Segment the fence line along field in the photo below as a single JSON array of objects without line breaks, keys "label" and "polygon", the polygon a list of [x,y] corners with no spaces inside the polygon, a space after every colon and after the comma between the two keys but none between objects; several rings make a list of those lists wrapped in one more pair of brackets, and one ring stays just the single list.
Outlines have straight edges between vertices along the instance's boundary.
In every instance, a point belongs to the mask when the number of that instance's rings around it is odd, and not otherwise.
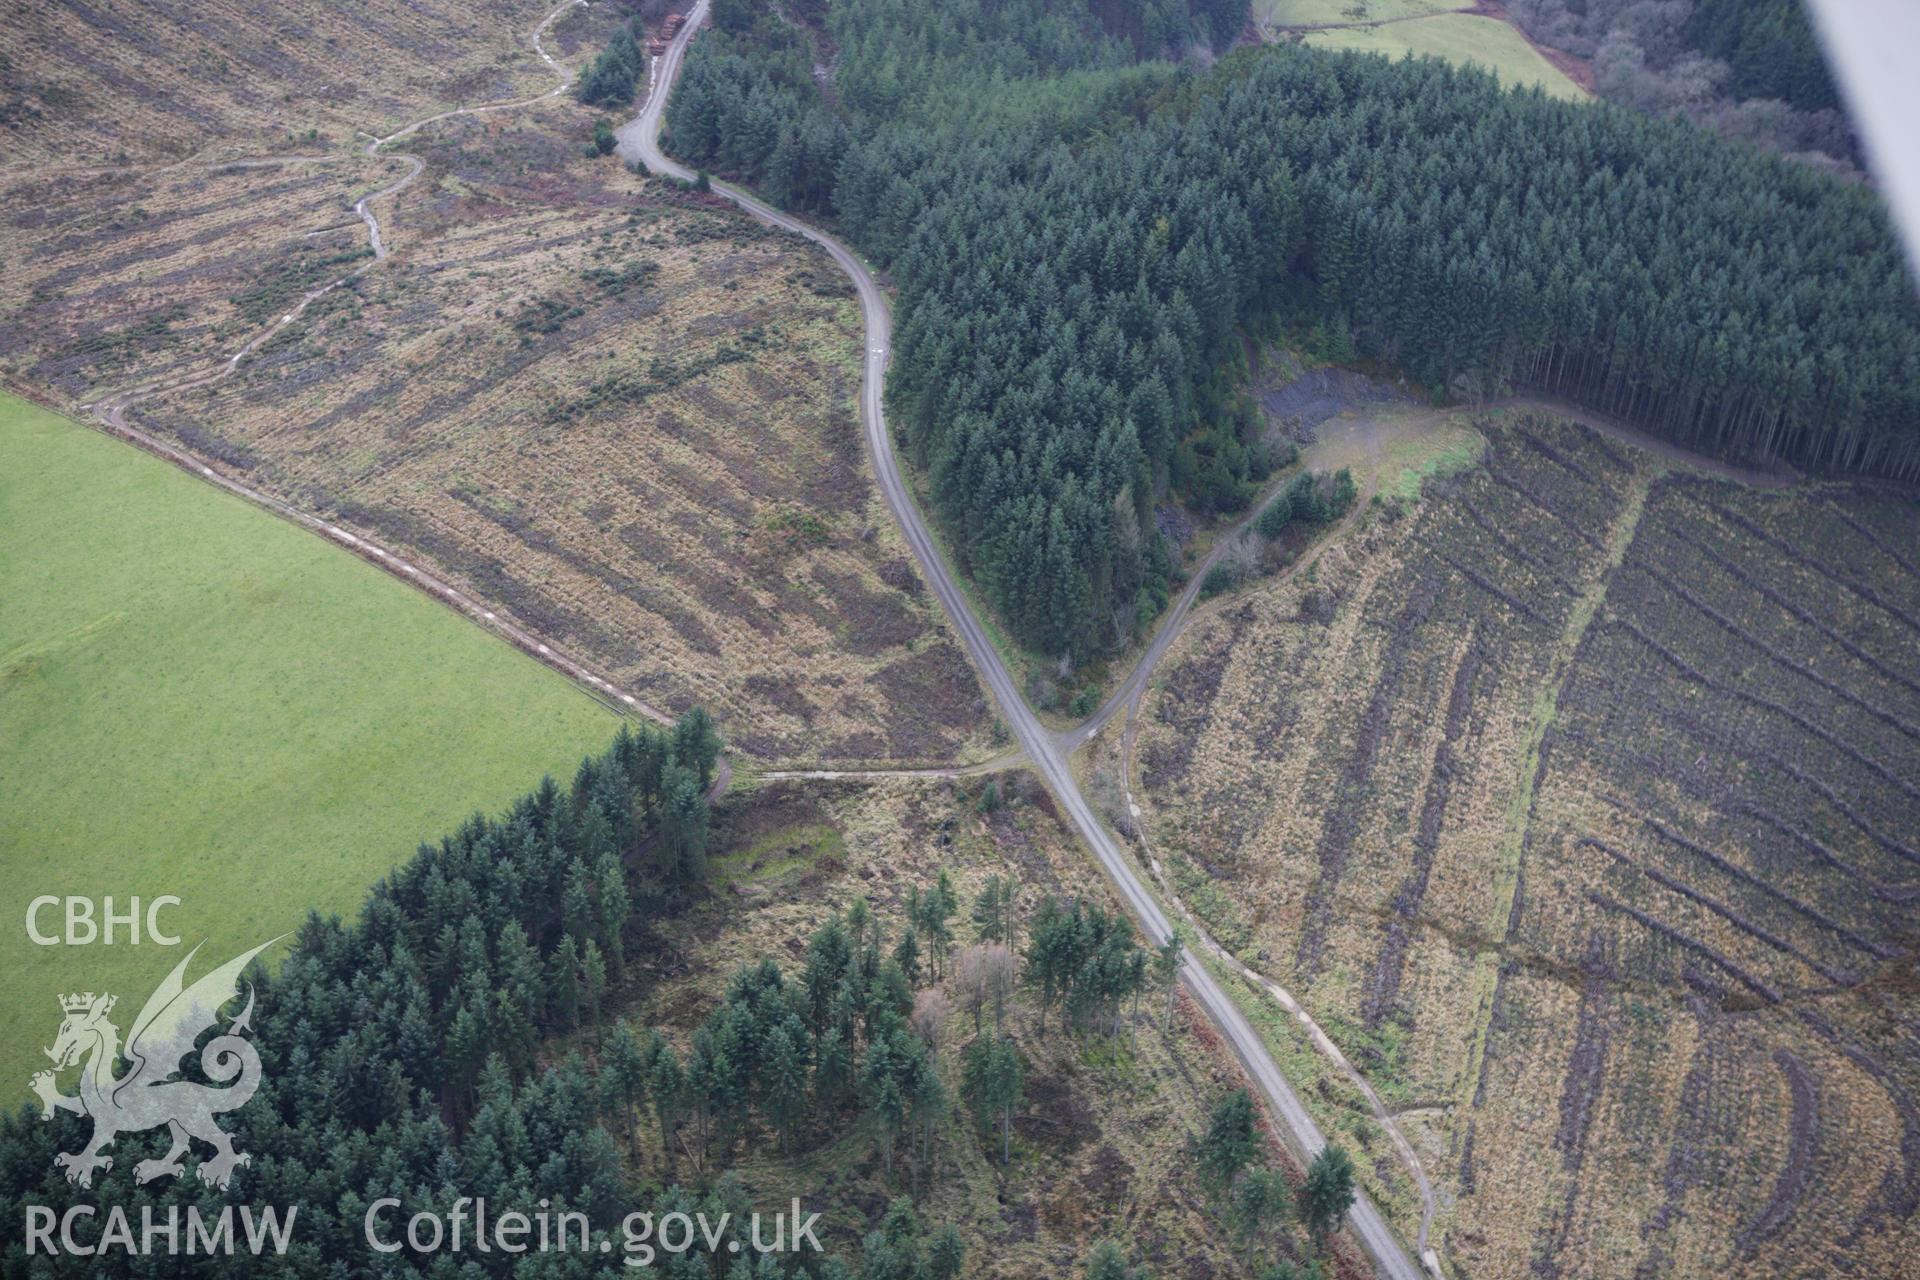
[{"label": "fence line along field", "polygon": [[[1912,964],[1920,808],[1920,577],[1911,551],[1920,519],[1911,498],[1832,485],[1762,492],[1679,469],[1567,422],[1485,419],[1489,448],[1477,470],[1433,484],[1410,514],[1383,508],[1315,574],[1229,604],[1182,640],[1143,707],[1138,756],[1147,827],[1193,907],[1220,939],[1298,995],[1413,1131],[1441,1188],[1444,1250],[1466,1275],[1491,1276],[1894,1274],[1913,1253],[1920,1196],[1920,1019]],[[1405,1174],[1363,1110],[1329,1086],[1320,1100],[1388,1205],[1412,1212]]]},{"label": "fence line along field", "polygon": [[[565,96],[508,112],[437,121],[397,146],[427,165],[419,181],[378,210],[392,257],[313,305],[225,380],[134,403],[128,423],[173,440],[213,467],[416,561],[659,708],[709,707],[732,745],[764,759],[944,763],[984,747],[986,702],[868,479],[856,421],[860,321],[843,279],[820,252],[709,199],[631,174],[610,157],[582,153],[596,115]],[[350,202],[405,172],[406,156],[303,147],[297,152],[56,186],[15,174],[16,190],[45,192],[49,211],[7,227],[7,319],[0,360],[15,377],[56,388],[74,401],[211,366],[285,313],[294,299],[368,261],[367,233]],[[559,20],[550,47],[583,59],[622,16],[602,5]]]},{"label": "fence line along field", "polygon": [[[505,803],[545,770],[566,777],[583,754],[604,744],[617,718],[549,669],[354,556],[146,454],[11,397],[0,398],[0,506],[7,514],[0,568],[0,868],[7,882],[0,1010],[13,1030],[0,1061],[7,1079],[23,1085],[58,1025],[57,993],[109,989],[135,1010],[164,974],[154,946],[35,946],[24,931],[28,901],[41,894],[181,899],[161,920],[184,941],[228,956],[300,926],[309,910],[353,911],[377,878],[416,847],[477,811]],[[42,932],[60,932],[60,911],[42,911]]]}]

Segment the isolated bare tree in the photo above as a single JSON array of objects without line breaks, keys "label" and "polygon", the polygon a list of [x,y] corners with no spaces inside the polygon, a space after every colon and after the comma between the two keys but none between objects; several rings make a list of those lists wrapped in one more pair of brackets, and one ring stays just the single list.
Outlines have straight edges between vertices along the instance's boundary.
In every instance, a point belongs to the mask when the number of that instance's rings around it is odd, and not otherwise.
[{"label": "isolated bare tree", "polygon": [[967,947],[958,954],[953,966],[953,982],[963,1007],[974,1016],[976,1034],[981,1030],[983,1011],[991,1004],[997,1034],[1001,1026],[1006,998],[1012,991],[1016,977],[1016,963],[1012,952],[1004,943],[990,942]]},{"label": "isolated bare tree", "polygon": [[976,944],[962,949],[955,958],[951,973],[952,985],[960,1000],[962,1006],[973,1018],[977,1035],[981,1027],[983,1011],[987,996],[984,964],[981,955],[988,944]]},{"label": "isolated bare tree", "polygon": [[916,994],[910,1016],[910,1026],[926,1043],[937,1062],[947,1040],[947,1028],[954,1011],[952,1002],[943,990],[929,987]]},{"label": "isolated bare tree", "polygon": [[1218,562],[1227,572],[1236,586],[1252,580],[1258,576],[1260,541],[1243,533],[1230,543]]}]

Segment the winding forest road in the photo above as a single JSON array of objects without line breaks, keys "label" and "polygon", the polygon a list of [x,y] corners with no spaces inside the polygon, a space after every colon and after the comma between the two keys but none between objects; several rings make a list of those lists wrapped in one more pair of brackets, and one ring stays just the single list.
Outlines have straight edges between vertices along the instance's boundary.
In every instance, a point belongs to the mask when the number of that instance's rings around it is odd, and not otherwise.
[{"label": "winding forest road", "polygon": [[[1120,893],[1151,944],[1159,945],[1172,935],[1169,920],[1131,862],[1101,824],[1082,793],[1059,740],[1035,716],[947,566],[901,472],[888,435],[881,395],[891,336],[890,307],[874,275],[856,255],[833,238],[732,185],[715,181],[712,188],[760,220],[807,238],[827,252],[855,285],[867,330],[861,406],[868,447],[884,497],[920,565],[1022,748]],[[1180,974],[1190,994],[1217,1027],[1267,1101],[1274,1120],[1295,1152],[1309,1159],[1325,1145],[1325,1138],[1280,1070],[1251,1022],[1212,973],[1189,953]],[[642,113],[617,131],[620,158],[643,163],[653,172],[691,181],[696,174],[661,153],[658,141],[665,105],[691,39],[707,16],[708,0],[697,0],[680,32],[656,61]],[[1350,1226],[1380,1275],[1396,1280],[1420,1280],[1421,1272],[1370,1200],[1360,1194],[1349,1215]],[[1437,1262],[1428,1254],[1428,1264],[1438,1276]]]},{"label": "winding forest road", "polygon": [[[942,556],[902,474],[888,436],[881,397],[891,335],[890,307],[871,271],[840,242],[729,184],[714,182],[714,190],[764,222],[805,237],[829,254],[857,288],[867,332],[862,394],[862,422],[881,489],[908,543],[1024,752],[1103,867],[1150,941],[1157,945],[1171,935],[1171,924],[1131,858],[1115,843],[1084,797],[1070,766],[1071,755],[1123,709],[1131,714],[1159,662],[1190,621],[1205,574],[1254,517],[1220,536],[1126,678],[1091,719],[1065,731],[1051,731],[1034,715]],[[441,578],[362,537],[211,469],[197,457],[126,421],[127,409],[147,399],[218,383],[322,298],[349,284],[390,257],[375,205],[408,190],[425,171],[421,158],[407,155],[404,175],[353,202],[352,212],[368,231],[369,259],[302,296],[277,320],[210,369],[115,390],[84,406],[102,426],[222,488],[320,534],[436,596],[580,683],[610,706],[668,724],[673,718],[616,686]],[[1326,1141],[1246,1016],[1211,972],[1187,954],[1181,979],[1259,1087],[1282,1134],[1296,1153],[1310,1158]],[[709,0],[699,0],[665,53],[652,61],[644,110],[616,132],[620,158],[687,181],[696,175],[662,154],[657,143],[666,101],[690,41],[706,17]],[[379,137],[368,134],[364,154],[370,157],[435,122],[529,106],[568,92],[574,76],[545,49],[542,38],[563,13],[589,0],[561,0],[532,31],[532,48],[557,78],[556,86],[536,95],[438,112]],[[1396,1280],[1420,1280],[1421,1272],[1373,1204],[1362,1194],[1349,1214],[1350,1226],[1380,1275]],[[1792,474],[1762,474],[1703,459],[1563,404],[1518,398],[1503,403],[1578,418],[1606,434],[1747,483],[1790,483]],[[988,773],[1022,762],[1005,754],[977,765],[915,770],[774,770],[768,778],[953,777]],[[1421,1259],[1435,1278],[1442,1274],[1426,1239],[1433,1199],[1409,1146],[1407,1154],[1426,1201],[1417,1244]],[[1284,991],[1221,952],[1220,962],[1295,1011]],[[223,162],[227,168],[325,162],[324,156],[285,156]],[[722,755],[709,799],[726,792],[734,771]],[[1330,1041],[1320,1047],[1343,1063]]]}]

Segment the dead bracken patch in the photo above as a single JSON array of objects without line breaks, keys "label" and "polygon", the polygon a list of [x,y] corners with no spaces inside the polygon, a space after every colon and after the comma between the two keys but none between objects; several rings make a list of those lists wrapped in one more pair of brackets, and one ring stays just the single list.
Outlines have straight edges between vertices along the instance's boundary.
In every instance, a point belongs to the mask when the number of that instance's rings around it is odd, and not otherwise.
[{"label": "dead bracken patch", "polygon": [[[665,710],[705,704],[736,747],[771,759],[942,764],[980,749],[986,701],[890,523],[876,533],[846,351],[859,330],[857,309],[806,284],[826,261],[812,246],[578,152],[592,113],[559,98],[524,111],[440,121],[406,140],[427,170],[382,218],[394,256],[314,307],[221,383],[137,403],[132,422],[178,441],[212,466],[389,546]],[[65,195],[64,230],[19,227],[5,233],[12,365],[79,398],[102,384],[213,359],[365,246],[364,229],[346,208],[355,185],[389,180],[400,159],[312,149],[306,161],[101,181]],[[104,257],[85,228],[131,206],[139,211]],[[105,304],[111,290],[126,289],[139,304]]]},{"label": "dead bracken patch", "polygon": [[[1138,719],[1143,818],[1156,851],[1185,860],[1184,900],[1292,990],[1392,1105],[1411,1099],[1455,1098],[1429,1125],[1446,1143],[1425,1157],[1447,1203],[1435,1228],[1443,1256],[1474,1277],[1898,1272],[1920,1244],[1920,1075],[1914,986],[1877,977],[1909,962],[1920,853],[1906,833],[1920,827],[1920,689],[1909,656],[1920,624],[1920,578],[1904,551],[1920,534],[1912,503],[1851,487],[1764,492],[1688,475],[1569,423],[1486,423],[1489,461],[1394,520],[1367,521],[1317,578],[1251,595],[1252,621],[1215,616],[1177,642]],[[1411,1232],[1416,1202],[1391,1190],[1394,1168],[1341,1094],[1304,1089],[1321,1122],[1358,1154],[1362,1180]]]},{"label": "dead bracken patch", "polygon": [[[955,945],[973,939],[966,909],[991,874],[1016,880],[1016,917],[1026,919],[1045,893],[1091,898],[1113,908],[1108,886],[1052,811],[1021,798],[1028,786],[1008,785],[1009,802],[983,816],[961,780],[877,782],[774,782],[728,796],[716,811],[710,852],[721,888],[644,922],[650,955],[673,958],[608,997],[617,1013],[656,1025],[678,1042],[718,1003],[733,972],[769,956],[791,976],[801,970],[804,939],[857,894],[866,897],[890,947],[899,935],[907,895],[947,869],[963,904]],[[1005,1024],[1026,1061],[1026,1095],[1014,1118],[1013,1163],[1001,1165],[999,1136],[981,1136],[963,1104],[939,1137],[937,1168],[915,1203],[924,1221],[954,1224],[971,1242],[969,1274],[1004,1280],[1074,1270],[1091,1240],[1110,1237],[1157,1241],[1158,1256],[1201,1262],[1213,1274],[1235,1274],[1236,1262],[1210,1211],[1195,1198],[1189,1142],[1219,1094],[1241,1082],[1235,1062],[1183,995],[1186,1014],[1163,1034],[1156,1001],[1143,1002],[1137,1033],[1078,1042],[1058,1034],[1057,1008],[1043,1038],[1031,992],[1022,988],[1008,1007]],[[803,1133],[790,1159],[763,1143],[734,1166],[757,1198],[831,1205],[833,1230],[850,1240],[875,1225],[904,1184],[886,1179],[869,1134]],[[947,1050],[950,1085],[958,1092],[958,1055],[975,1034],[971,1018],[956,1001]],[[665,1173],[660,1157],[644,1144],[640,1176]]]}]

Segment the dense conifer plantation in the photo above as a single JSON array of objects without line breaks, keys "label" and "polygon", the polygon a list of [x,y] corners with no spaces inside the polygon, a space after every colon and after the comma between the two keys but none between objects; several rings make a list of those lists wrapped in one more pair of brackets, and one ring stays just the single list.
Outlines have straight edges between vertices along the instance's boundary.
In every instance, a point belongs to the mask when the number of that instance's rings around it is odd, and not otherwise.
[{"label": "dense conifer plantation", "polygon": [[[360,1274],[376,1260],[361,1231],[367,1205],[386,1195],[403,1200],[390,1225],[421,1209],[446,1213],[457,1196],[485,1196],[497,1206],[585,1212],[596,1229],[611,1229],[638,1204],[624,1182],[618,1145],[600,1123],[604,1089],[576,1058],[540,1070],[535,1061],[543,1036],[592,1024],[601,994],[624,970],[623,930],[630,912],[681,891],[700,868],[688,851],[701,845],[706,818],[701,779],[711,776],[719,746],[704,711],[694,711],[673,730],[623,730],[609,752],[583,762],[570,788],[547,781],[497,819],[477,817],[375,886],[357,924],[311,916],[272,976],[256,971],[252,1035],[264,1069],[257,1095],[222,1122],[252,1162],[236,1173],[231,1202],[297,1210],[294,1244],[285,1260],[130,1258],[35,1260],[33,1274]],[[26,1206],[119,1205],[137,1226],[146,1205],[164,1222],[169,1206],[219,1207],[190,1172],[136,1187],[131,1171],[139,1158],[163,1153],[166,1130],[122,1134],[113,1145],[114,1168],[86,1191],[67,1183],[52,1156],[84,1146],[92,1124],[86,1117],[22,1108],[0,1118],[0,1210],[21,1224]],[[598,1259],[520,1258],[519,1274],[585,1275]],[[705,1198],[672,1189],[657,1199],[672,1206],[737,1208],[738,1192],[722,1185]],[[512,1274],[516,1259],[495,1254],[461,1269],[417,1262],[433,1274]],[[27,1274],[23,1240],[16,1233],[7,1246],[6,1273]],[[147,993],[123,992],[123,1028]],[[414,1263],[380,1259],[382,1274],[412,1271]],[[205,957],[187,977],[193,980],[226,957]],[[83,1244],[99,1237],[98,1218],[79,1232]]]},{"label": "dense conifer plantation", "polygon": [[[860,1245],[857,1265],[804,1246],[759,1257],[745,1251],[754,1204],[726,1166],[753,1149],[792,1151],[836,1140],[849,1122],[864,1125],[903,1192],[925,1187],[950,1102],[933,1049],[907,1018],[914,1005],[909,976],[882,954],[884,930],[862,900],[813,934],[802,971],[789,979],[770,959],[736,972],[721,1002],[678,1053],[660,1032],[602,1018],[602,998],[629,966],[622,939],[631,913],[665,909],[699,888],[709,786],[721,746],[703,709],[668,729],[623,729],[608,753],[583,761],[569,788],[547,780],[497,819],[475,818],[376,885],[357,924],[311,917],[274,975],[255,969],[252,1040],[263,1063],[258,1094],[222,1123],[249,1158],[226,1198],[214,1197],[188,1172],[139,1185],[129,1170],[167,1147],[165,1129],[118,1136],[111,1168],[85,1190],[68,1183],[52,1156],[84,1146],[91,1122],[62,1112],[49,1124],[32,1108],[0,1116],[0,1211],[21,1223],[27,1206],[100,1208],[74,1235],[81,1246],[99,1242],[107,1209],[117,1205],[135,1225],[196,1204],[209,1216],[227,1202],[294,1215],[285,1256],[250,1257],[220,1258],[131,1257],[119,1248],[94,1256],[34,1257],[31,1275],[379,1275],[587,1277],[628,1273],[628,1214],[730,1216],[741,1256],[720,1243],[652,1257],[657,1272],[679,1277],[954,1280],[966,1251],[953,1229],[930,1230],[903,1197]],[[486,1200],[490,1213],[582,1214],[614,1247],[514,1253],[476,1248],[471,1215],[462,1252],[375,1251],[364,1232],[368,1207],[389,1196],[376,1221],[381,1243],[404,1242],[412,1213],[451,1214],[461,1197]],[[946,876],[916,900],[919,925],[942,932],[957,908]],[[590,1032],[595,1066],[572,1054],[555,1063],[549,1036]],[[4,1273],[30,1273],[22,1239],[8,1242]],[[1004,1110],[1020,1103],[1016,1072],[993,1099]]]},{"label": "dense conifer plantation", "polygon": [[822,19],[839,52],[828,97],[815,79],[807,34],[751,5],[696,48],[669,114],[674,147],[694,161],[758,182],[777,201],[836,221],[899,284],[899,324],[889,394],[956,551],[1020,640],[1049,652],[1096,650],[1123,637],[1156,607],[1167,570],[1151,506],[1166,485],[1200,509],[1238,509],[1268,465],[1228,379],[1242,330],[1288,323],[1333,357],[1374,357],[1409,371],[1439,394],[1512,385],[1562,394],[1710,452],[1910,478],[1920,473],[1920,308],[1874,195],[1672,121],[1508,91],[1474,70],[1285,47],[1238,51],[1206,71],[1190,55],[1234,20],[1195,8],[1180,39],[1138,40],[1151,5],[1104,5],[1074,21],[1060,5],[835,0]]}]

